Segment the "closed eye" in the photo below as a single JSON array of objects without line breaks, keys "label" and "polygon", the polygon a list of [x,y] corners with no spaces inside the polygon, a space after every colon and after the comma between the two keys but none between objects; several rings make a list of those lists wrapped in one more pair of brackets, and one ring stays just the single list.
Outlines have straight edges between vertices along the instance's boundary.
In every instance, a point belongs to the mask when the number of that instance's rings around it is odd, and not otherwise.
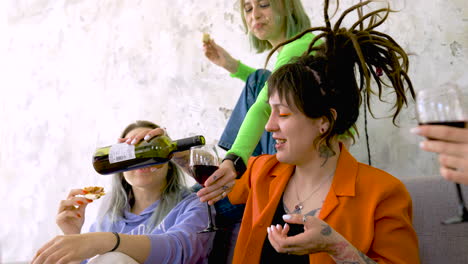
[{"label": "closed eye", "polygon": [[279,116],[282,117],[287,117],[291,115],[291,113],[280,113]]}]

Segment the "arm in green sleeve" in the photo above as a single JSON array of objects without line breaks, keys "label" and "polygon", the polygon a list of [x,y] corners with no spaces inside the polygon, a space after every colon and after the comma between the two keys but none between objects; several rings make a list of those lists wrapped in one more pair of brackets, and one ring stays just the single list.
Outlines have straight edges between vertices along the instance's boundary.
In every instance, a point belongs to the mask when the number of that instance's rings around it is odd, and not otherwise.
[{"label": "arm in green sleeve", "polygon": [[[266,83],[260,92],[255,103],[251,107],[247,113],[237,135],[232,147],[228,152],[239,156],[243,159],[245,164],[247,164],[249,158],[253,152],[261,137],[264,131],[265,126],[268,121],[271,111],[270,105],[267,103],[268,97],[268,88]],[[306,52],[309,45],[314,36],[313,34],[306,34],[305,36],[295,41],[284,46],[280,53],[278,54],[274,69],[275,70],[290,61],[292,57],[299,56]]]},{"label": "arm in green sleeve", "polygon": [[257,70],[244,64],[240,61],[239,60],[239,65],[236,73],[231,73],[230,75],[231,77],[240,79],[245,82],[250,74],[251,74]]},{"label": "arm in green sleeve", "polygon": [[240,156],[243,160],[246,165],[250,156],[253,152],[261,137],[264,131],[264,128],[269,118],[271,111],[270,105],[267,103],[268,97],[268,88],[266,83],[260,92],[255,103],[251,107],[247,113],[237,135],[232,147],[228,152]]}]

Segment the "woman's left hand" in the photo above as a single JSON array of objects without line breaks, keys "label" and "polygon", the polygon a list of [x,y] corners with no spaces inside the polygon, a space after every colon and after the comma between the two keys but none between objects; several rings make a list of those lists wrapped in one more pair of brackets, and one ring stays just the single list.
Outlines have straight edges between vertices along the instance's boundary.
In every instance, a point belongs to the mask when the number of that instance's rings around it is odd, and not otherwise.
[{"label": "woman's left hand", "polygon": [[88,233],[85,234],[57,236],[48,242],[41,248],[38,250],[31,263],[34,264],[67,264],[76,261],[81,261],[106,252],[113,246],[112,241],[114,235],[111,233]]},{"label": "woman's left hand", "polygon": [[[310,216],[305,216],[298,214],[283,215],[283,218],[286,223],[284,227],[280,225],[272,226],[268,227],[268,237],[270,242],[277,252],[281,253],[285,253],[298,255],[302,255],[320,252],[330,252],[329,246],[333,244],[334,235],[333,235],[334,231],[328,224],[316,217]],[[288,237],[287,234],[290,228],[288,224],[300,224],[304,225],[304,232],[297,235]]]}]

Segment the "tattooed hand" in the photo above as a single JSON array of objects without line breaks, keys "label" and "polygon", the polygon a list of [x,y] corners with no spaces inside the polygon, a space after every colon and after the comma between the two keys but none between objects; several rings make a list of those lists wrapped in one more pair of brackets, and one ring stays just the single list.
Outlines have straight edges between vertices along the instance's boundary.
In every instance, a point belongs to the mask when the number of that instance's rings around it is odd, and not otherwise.
[{"label": "tattooed hand", "polygon": [[[280,226],[280,225],[268,227],[268,237],[270,242],[277,252],[299,255],[330,251],[329,247],[334,243],[333,229],[326,223],[318,218],[311,216],[304,216],[297,214],[291,214],[289,215],[284,215],[283,218],[286,223],[284,227]],[[304,232],[295,236],[288,237],[287,234],[289,230],[289,226],[287,223],[294,224],[304,224]]]},{"label": "tattooed hand", "polygon": [[[277,252],[300,255],[310,254],[320,252],[326,252],[332,257],[337,264],[373,264],[377,263],[357,249],[342,236],[332,228],[325,222],[316,217],[297,214],[282,215],[286,223],[284,227],[279,225],[275,226],[271,226],[267,228],[268,236],[270,242]],[[289,224],[304,224],[304,232],[295,236],[288,237]]]}]

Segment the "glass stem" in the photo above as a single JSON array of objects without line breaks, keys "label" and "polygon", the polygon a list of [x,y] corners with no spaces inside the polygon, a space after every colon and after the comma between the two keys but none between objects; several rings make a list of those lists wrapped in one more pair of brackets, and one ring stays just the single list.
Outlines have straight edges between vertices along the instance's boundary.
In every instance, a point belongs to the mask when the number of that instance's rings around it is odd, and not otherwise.
[{"label": "glass stem", "polygon": [[468,209],[467,209],[465,204],[463,195],[460,184],[456,183],[456,187],[459,203],[459,213],[461,217],[464,221],[468,221]]},{"label": "glass stem", "polygon": [[208,213],[209,220],[209,224],[208,228],[212,228],[214,227],[214,223],[212,218],[211,207],[207,201],[206,205],[207,203]]}]

